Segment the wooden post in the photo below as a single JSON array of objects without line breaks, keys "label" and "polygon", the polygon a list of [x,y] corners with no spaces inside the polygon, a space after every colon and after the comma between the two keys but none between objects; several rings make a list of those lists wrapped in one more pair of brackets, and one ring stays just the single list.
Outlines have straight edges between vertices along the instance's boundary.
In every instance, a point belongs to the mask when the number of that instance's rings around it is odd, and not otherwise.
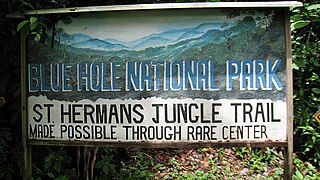
[{"label": "wooden post", "polygon": [[290,16],[287,8],[285,12],[285,39],[286,61],[286,90],[287,98],[286,96],[287,106],[287,147],[284,148],[284,177],[286,180],[290,180],[292,179],[293,169],[293,86],[292,77],[293,79],[292,72],[292,61],[291,46],[291,42],[290,37],[291,39],[290,26]]},{"label": "wooden post", "polygon": [[28,142],[27,119],[27,76],[26,49],[26,39],[22,34],[24,34],[27,28],[23,28],[21,32],[21,65],[20,64],[21,70],[21,100],[22,130],[22,136],[23,156],[23,179],[26,180],[30,178],[32,174],[32,164],[31,159],[32,161],[31,146]]}]

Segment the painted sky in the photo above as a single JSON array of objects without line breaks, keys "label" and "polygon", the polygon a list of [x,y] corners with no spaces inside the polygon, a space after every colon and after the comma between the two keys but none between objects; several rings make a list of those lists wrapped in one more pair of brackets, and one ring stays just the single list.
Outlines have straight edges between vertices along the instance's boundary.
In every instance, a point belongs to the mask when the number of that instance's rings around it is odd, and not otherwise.
[{"label": "painted sky", "polygon": [[69,34],[81,33],[86,34],[94,38],[104,39],[108,38],[115,39],[126,42],[128,42],[153,34],[162,32],[173,29],[177,29],[190,27],[194,27],[202,23],[222,22],[231,21],[235,21],[238,19],[226,19],[225,16],[220,13],[216,10],[206,10],[202,9],[184,10],[163,10],[131,11],[126,11],[95,13],[85,13],[77,18],[73,18],[72,25],[66,25],[59,22],[58,26],[64,29]]}]

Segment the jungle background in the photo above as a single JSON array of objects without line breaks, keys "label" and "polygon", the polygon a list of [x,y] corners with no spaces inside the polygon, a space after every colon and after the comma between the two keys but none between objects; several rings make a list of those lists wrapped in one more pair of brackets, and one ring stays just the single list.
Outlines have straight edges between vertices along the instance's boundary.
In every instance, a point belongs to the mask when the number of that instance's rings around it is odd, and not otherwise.
[{"label": "jungle background", "polygon": [[[247,147],[233,148],[168,149],[156,149],[71,147],[33,146],[32,151],[32,165],[33,171],[31,179],[283,179],[283,156],[281,148],[251,148]],[[63,17],[55,16],[28,17],[28,19],[6,18],[7,14],[17,11],[21,13],[26,10],[33,9],[59,8],[68,7],[131,4],[143,3],[180,2],[196,2],[185,0],[168,0],[164,1],[158,0],[90,0],[0,0],[0,50],[1,54],[0,79],[0,179],[22,179],[22,173],[21,111],[20,104],[20,34],[19,29],[26,26],[30,29],[30,36],[41,41],[46,35],[48,27],[54,27],[56,21]],[[320,126],[312,116],[320,109],[320,80],[319,76],[320,68],[320,32],[320,3],[316,0],[305,0],[303,7],[291,9],[291,19],[294,86],[294,179],[320,179]],[[68,18],[64,18],[65,23],[68,23]]]}]

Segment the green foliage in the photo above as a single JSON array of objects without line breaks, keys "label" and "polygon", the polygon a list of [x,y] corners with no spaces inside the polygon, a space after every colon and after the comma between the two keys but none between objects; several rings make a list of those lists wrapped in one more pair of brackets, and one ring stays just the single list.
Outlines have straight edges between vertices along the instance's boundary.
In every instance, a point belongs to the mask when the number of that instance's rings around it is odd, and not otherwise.
[{"label": "green foliage", "polygon": [[29,20],[25,20],[19,23],[17,27],[17,32],[21,31],[23,39],[24,38],[25,38],[30,34],[34,40],[39,41],[40,41],[42,37],[46,34],[47,30],[48,29],[46,24],[44,23],[45,19],[44,18],[30,17],[30,19]]},{"label": "green foliage", "polygon": [[114,176],[117,172],[116,170],[116,166],[114,163],[113,159],[115,154],[116,154],[116,150],[115,149],[107,148],[103,148],[103,150],[101,154],[101,159],[100,159],[96,162],[95,167],[99,175],[98,175],[94,178],[97,180],[109,179]]},{"label": "green foliage", "polygon": [[22,171],[21,130],[20,105],[20,49],[19,38],[15,33],[15,26],[9,18],[4,17],[10,12],[9,9],[13,9],[16,5],[16,3],[12,1],[0,1],[0,52],[1,56],[0,61],[1,66],[0,67],[0,179],[4,179],[8,180],[15,179],[21,179]]},{"label": "green foliage", "polygon": [[[11,133],[9,128],[0,128],[0,162],[7,162],[10,157],[9,158],[9,154],[7,151],[10,146],[8,143],[10,140],[11,142]],[[6,164],[0,163],[0,179],[11,179],[11,175],[13,174],[14,170],[11,166],[7,166]]]},{"label": "green foliage", "polygon": [[151,167],[155,166],[154,162],[152,157],[151,157],[145,153],[141,152],[139,152],[132,156],[131,155],[131,160],[126,163],[122,163],[122,167],[119,175],[118,178],[123,179],[133,179],[131,180],[140,179],[151,179],[153,173],[148,171],[148,168]]},{"label": "green foliage", "polygon": [[[294,9],[291,18],[292,37],[293,57],[294,87],[294,106],[295,128],[294,132],[295,138],[295,151],[300,152],[300,155],[317,166],[320,167],[320,126],[312,116],[313,114],[317,112],[320,106],[320,88],[319,90],[320,80],[319,76],[320,68],[320,51],[319,53],[320,46],[319,42],[320,38],[318,30],[320,29],[320,4],[311,4],[305,3],[303,7]],[[296,176],[299,177],[299,172]]]},{"label": "green foliage", "polygon": [[294,155],[294,159],[293,159],[296,170],[292,177],[293,177],[294,180],[318,180],[320,179],[319,175],[319,171],[318,173],[317,170],[311,163],[307,162],[303,162],[295,156]]},{"label": "green foliage", "polygon": [[[72,159],[64,149],[65,148],[61,148],[57,150],[53,148],[47,148],[47,152],[44,153],[46,154],[39,154],[38,158],[42,160],[42,163],[37,161],[33,164],[33,179],[47,179],[64,180],[71,179],[76,177],[75,169],[73,168],[66,168],[70,163]],[[40,163],[44,166],[40,166],[36,164]],[[43,155],[46,155],[44,159],[45,160],[42,159]]]}]

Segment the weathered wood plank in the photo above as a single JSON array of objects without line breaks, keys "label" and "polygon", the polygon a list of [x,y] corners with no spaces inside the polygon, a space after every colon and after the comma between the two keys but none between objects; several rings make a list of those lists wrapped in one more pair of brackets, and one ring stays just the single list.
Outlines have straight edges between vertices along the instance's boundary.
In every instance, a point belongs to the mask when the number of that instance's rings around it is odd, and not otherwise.
[{"label": "weathered wood plank", "polygon": [[302,6],[302,2],[292,1],[278,1],[276,2],[219,2],[205,3],[207,2],[201,3],[169,3],[149,4],[145,4],[123,5],[99,6],[83,7],[59,8],[55,9],[47,9],[33,10],[25,11],[23,15],[31,15],[52,14],[70,13],[89,12],[113,11],[143,10],[149,10],[172,9],[186,9],[209,8],[262,8],[266,7],[268,8],[291,7],[295,7]]},{"label": "weathered wood plank", "polygon": [[213,142],[207,143],[209,142],[200,142],[202,143],[196,142],[163,142],[159,143],[143,142],[112,142],[108,143],[102,142],[98,142],[68,141],[51,141],[43,140],[45,141],[37,140],[30,140],[30,144],[35,145],[41,145],[64,146],[74,146],[105,147],[125,147],[148,148],[189,148],[212,147],[287,147],[287,141],[239,141],[241,140],[233,141]]},{"label": "weathered wood plank", "polygon": [[293,169],[293,156],[292,158],[293,152],[293,88],[292,61],[291,43],[290,36],[291,38],[290,24],[290,16],[288,11],[286,11],[285,18],[285,38],[286,60],[286,79],[287,77],[286,84],[286,91],[287,117],[287,139],[288,145],[286,149],[285,147],[285,162],[284,166],[285,166],[284,170],[285,174],[285,179],[290,180],[292,179]]},{"label": "weathered wood plank", "polygon": [[[27,125],[28,121],[27,114],[27,72],[26,51],[26,40],[21,34],[21,85],[21,108],[22,128],[22,136],[23,156],[23,179],[30,179],[28,178],[31,174],[32,168],[31,170],[32,165],[31,160],[31,146],[28,142],[28,134]],[[26,29],[25,27],[22,31],[23,31],[27,30]]]}]

